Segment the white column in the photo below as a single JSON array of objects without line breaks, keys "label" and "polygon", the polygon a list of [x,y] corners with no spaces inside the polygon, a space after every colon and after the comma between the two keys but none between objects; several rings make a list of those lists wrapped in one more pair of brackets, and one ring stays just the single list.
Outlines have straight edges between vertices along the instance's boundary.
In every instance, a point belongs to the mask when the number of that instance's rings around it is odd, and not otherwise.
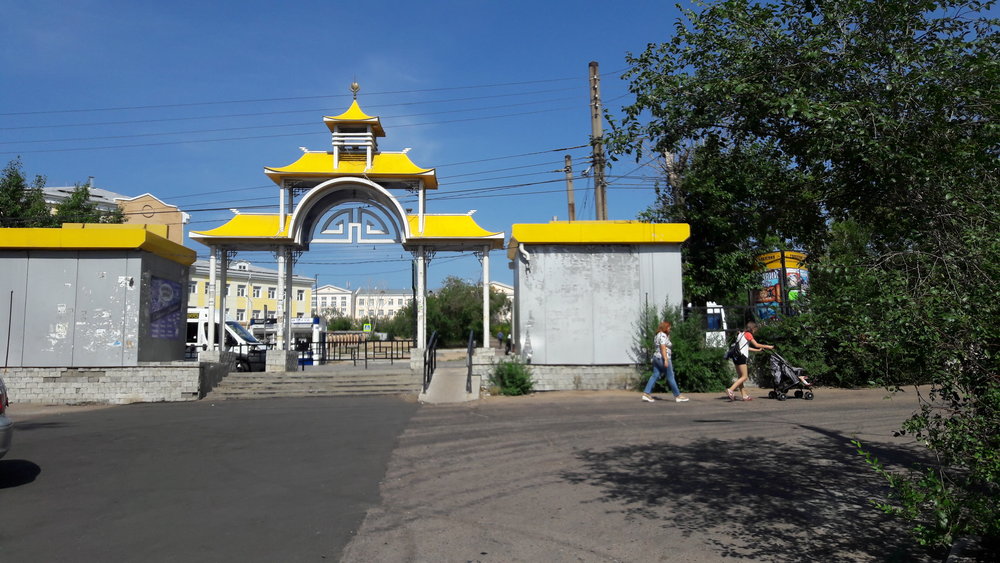
[{"label": "white column", "polygon": [[418,194],[418,233],[422,234],[424,232],[425,220],[425,196],[426,190],[422,182]]},{"label": "white column", "polygon": [[218,317],[219,321],[217,329],[219,350],[224,350],[226,341],[225,336],[226,308],[227,296],[227,292],[226,288],[228,279],[228,250],[224,247],[220,247],[220,265],[218,309]]},{"label": "white column", "polygon": [[217,257],[219,250],[218,246],[211,246],[209,273],[209,296],[208,301],[209,317],[207,323],[207,335],[209,348],[214,350],[216,338],[216,315],[217,309],[216,305],[217,287]]},{"label": "white column", "polygon": [[282,185],[279,190],[279,219],[278,232],[281,232],[284,228],[286,220],[285,194],[286,190],[284,186],[284,182],[282,182]]},{"label": "white column", "polygon": [[426,268],[424,246],[418,247],[416,260],[417,264],[417,346],[424,349],[427,345],[426,292],[426,278],[425,274]]},{"label": "white column", "polygon": [[284,274],[285,278],[284,283],[285,290],[284,301],[284,306],[285,314],[282,323],[281,329],[284,335],[284,340],[286,343],[286,350],[293,350],[293,343],[291,339],[291,324],[290,320],[292,316],[292,296],[294,289],[292,282],[294,265],[293,251],[291,247],[286,247],[284,251],[286,265]]},{"label": "white column", "polygon": [[276,348],[280,350],[286,350],[284,324],[284,320],[286,312],[286,306],[285,297],[287,290],[285,286],[286,278],[284,274],[286,269],[286,255],[284,247],[277,249],[277,267],[278,271],[277,288],[276,321],[281,324],[276,325]]},{"label": "white column", "polygon": [[490,315],[489,306],[489,298],[490,294],[489,287],[489,258],[490,246],[484,246],[482,263],[483,267],[483,328],[484,332],[483,349],[489,348],[491,335],[490,324],[489,319]]}]

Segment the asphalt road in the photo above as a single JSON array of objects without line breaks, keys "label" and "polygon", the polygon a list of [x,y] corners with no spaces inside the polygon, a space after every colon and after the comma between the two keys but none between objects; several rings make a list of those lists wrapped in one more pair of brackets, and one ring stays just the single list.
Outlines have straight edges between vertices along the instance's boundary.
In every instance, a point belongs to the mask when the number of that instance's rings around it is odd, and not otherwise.
[{"label": "asphalt road", "polygon": [[72,412],[44,411],[19,417],[16,404],[10,414],[18,423],[12,451],[0,463],[0,559],[16,561],[344,561],[349,562],[456,561],[716,561],[734,559],[766,561],[931,561],[931,557],[914,549],[902,526],[871,507],[868,500],[885,494],[885,484],[866,467],[849,442],[855,437],[867,443],[891,468],[912,464],[924,451],[892,433],[916,405],[913,391],[889,399],[885,391],[820,390],[815,400],[771,401],[758,391],[755,401],[730,403],[715,395],[690,394],[690,403],[641,403],[638,393],[610,392],[545,393],[521,398],[496,397],[461,405],[420,405],[398,398],[293,399],[136,405]]},{"label": "asphalt road", "polygon": [[419,405],[399,398],[365,397],[141,404],[95,409],[34,409],[12,405],[8,414],[17,422],[12,450],[0,462],[0,560],[28,562],[89,562],[128,561],[161,562],[336,561],[368,509],[379,501],[379,483],[398,435]]}]

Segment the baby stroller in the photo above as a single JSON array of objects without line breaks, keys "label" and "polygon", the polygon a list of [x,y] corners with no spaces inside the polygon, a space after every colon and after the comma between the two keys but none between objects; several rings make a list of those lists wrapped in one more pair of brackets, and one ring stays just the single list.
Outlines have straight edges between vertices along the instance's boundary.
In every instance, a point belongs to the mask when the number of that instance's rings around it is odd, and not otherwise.
[{"label": "baby stroller", "polygon": [[788,393],[794,388],[794,397],[809,400],[814,398],[812,386],[805,378],[804,369],[793,366],[777,353],[772,351],[770,359],[770,367],[774,382],[774,389],[769,392],[769,397],[781,401],[786,400]]}]

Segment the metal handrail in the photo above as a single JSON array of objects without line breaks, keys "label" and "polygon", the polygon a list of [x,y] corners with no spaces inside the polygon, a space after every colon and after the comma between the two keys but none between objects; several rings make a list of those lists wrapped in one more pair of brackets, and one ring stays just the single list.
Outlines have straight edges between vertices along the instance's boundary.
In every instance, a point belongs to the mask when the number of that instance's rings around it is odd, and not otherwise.
[{"label": "metal handrail", "polygon": [[466,393],[472,393],[472,381],[473,361],[474,347],[475,343],[474,336],[474,331],[470,330],[467,351],[467,370]]},{"label": "metal handrail", "polygon": [[426,392],[430,384],[432,376],[436,368],[438,337],[438,333],[434,331],[428,340],[427,346],[424,351],[424,369],[423,390]]}]

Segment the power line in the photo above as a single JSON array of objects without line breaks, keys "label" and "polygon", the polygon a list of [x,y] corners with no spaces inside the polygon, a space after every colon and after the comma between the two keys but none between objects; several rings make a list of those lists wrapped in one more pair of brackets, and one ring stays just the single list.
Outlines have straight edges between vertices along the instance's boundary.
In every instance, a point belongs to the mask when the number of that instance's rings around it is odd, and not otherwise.
[{"label": "power line", "polygon": [[[294,110],[254,112],[231,114],[189,116],[179,117],[142,119],[118,121],[82,123],[62,123],[47,125],[14,126],[14,127],[5,126],[3,130],[15,130],[120,125],[181,121],[236,118],[243,117],[258,117],[270,115],[283,115],[305,113],[327,112],[330,108],[311,108]],[[458,98],[448,98],[444,99],[365,105],[366,109],[374,109],[407,106],[428,105],[498,98],[515,97],[579,90],[575,87],[529,91]],[[396,117],[408,117],[426,115],[423,113],[395,116]],[[505,105],[473,109],[494,109]],[[566,98],[544,100],[551,101],[562,100]]]},{"label": "power line", "polygon": [[[211,133],[233,131],[290,127],[302,127],[315,125],[316,121],[283,124],[255,125],[237,127],[187,130],[147,133],[138,133],[121,135],[49,139],[6,141],[0,141],[0,145],[19,144],[31,144],[44,143],[89,141],[175,135]],[[552,101],[563,101],[569,98],[558,98],[558,99],[527,102],[516,104],[509,104],[479,108],[466,108],[437,112],[428,112],[385,117],[385,119],[396,119],[428,115],[455,114],[455,113],[531,105]],[[504,114],[502,116],[520,115],[520,113]],[[481,118],[465,118],[469,120],[476,120]],[[421,124],[409,124],[404,126],[423,125]],[[552,111],[548,110],[537,110],[537,112]]]},{"label": "power line", "polygon": [[[280,97],[233,100],[141,105],[97,108],[57,109],[0,113],[0,117],[27,115],[77,113],[156,109],[203,106],[230,105],[242,103],[253,103],[325,99],[342,99],[352,96],[352,94],[333,94],[331,95],[321,95],[290,97]],[[459,90],[493,88],[580,80],[578,77],[567,77],[528,81],[489,84],[406,90],[387,91],[366,93],[367,96],[373,96],[411,94],[454,91]],[[609,74],[618,74],[626,69],[615,71]]]},{"label": "power line", "polygon": [[[119,145],[110,145],[91,147],[56,148],[18,151],[10,151],[0,152],[2,155],[43,153],[52,152],[69,152],[146,147],[190,144],[212,142],[264,139],[301,136],[315,133],[315,131],[282,134],[260,135],[207,139],[190,139],[179,141],[168,141],[149,143],[139,143]],[[400,124],[393,126],[397,128],[445,124],[451,123],[497,119],[550,112],[554,109],[545,109],[536,111],[461,119],[409,124]],[[568,109],[568,107],[563,107],[558,109]]]}]

